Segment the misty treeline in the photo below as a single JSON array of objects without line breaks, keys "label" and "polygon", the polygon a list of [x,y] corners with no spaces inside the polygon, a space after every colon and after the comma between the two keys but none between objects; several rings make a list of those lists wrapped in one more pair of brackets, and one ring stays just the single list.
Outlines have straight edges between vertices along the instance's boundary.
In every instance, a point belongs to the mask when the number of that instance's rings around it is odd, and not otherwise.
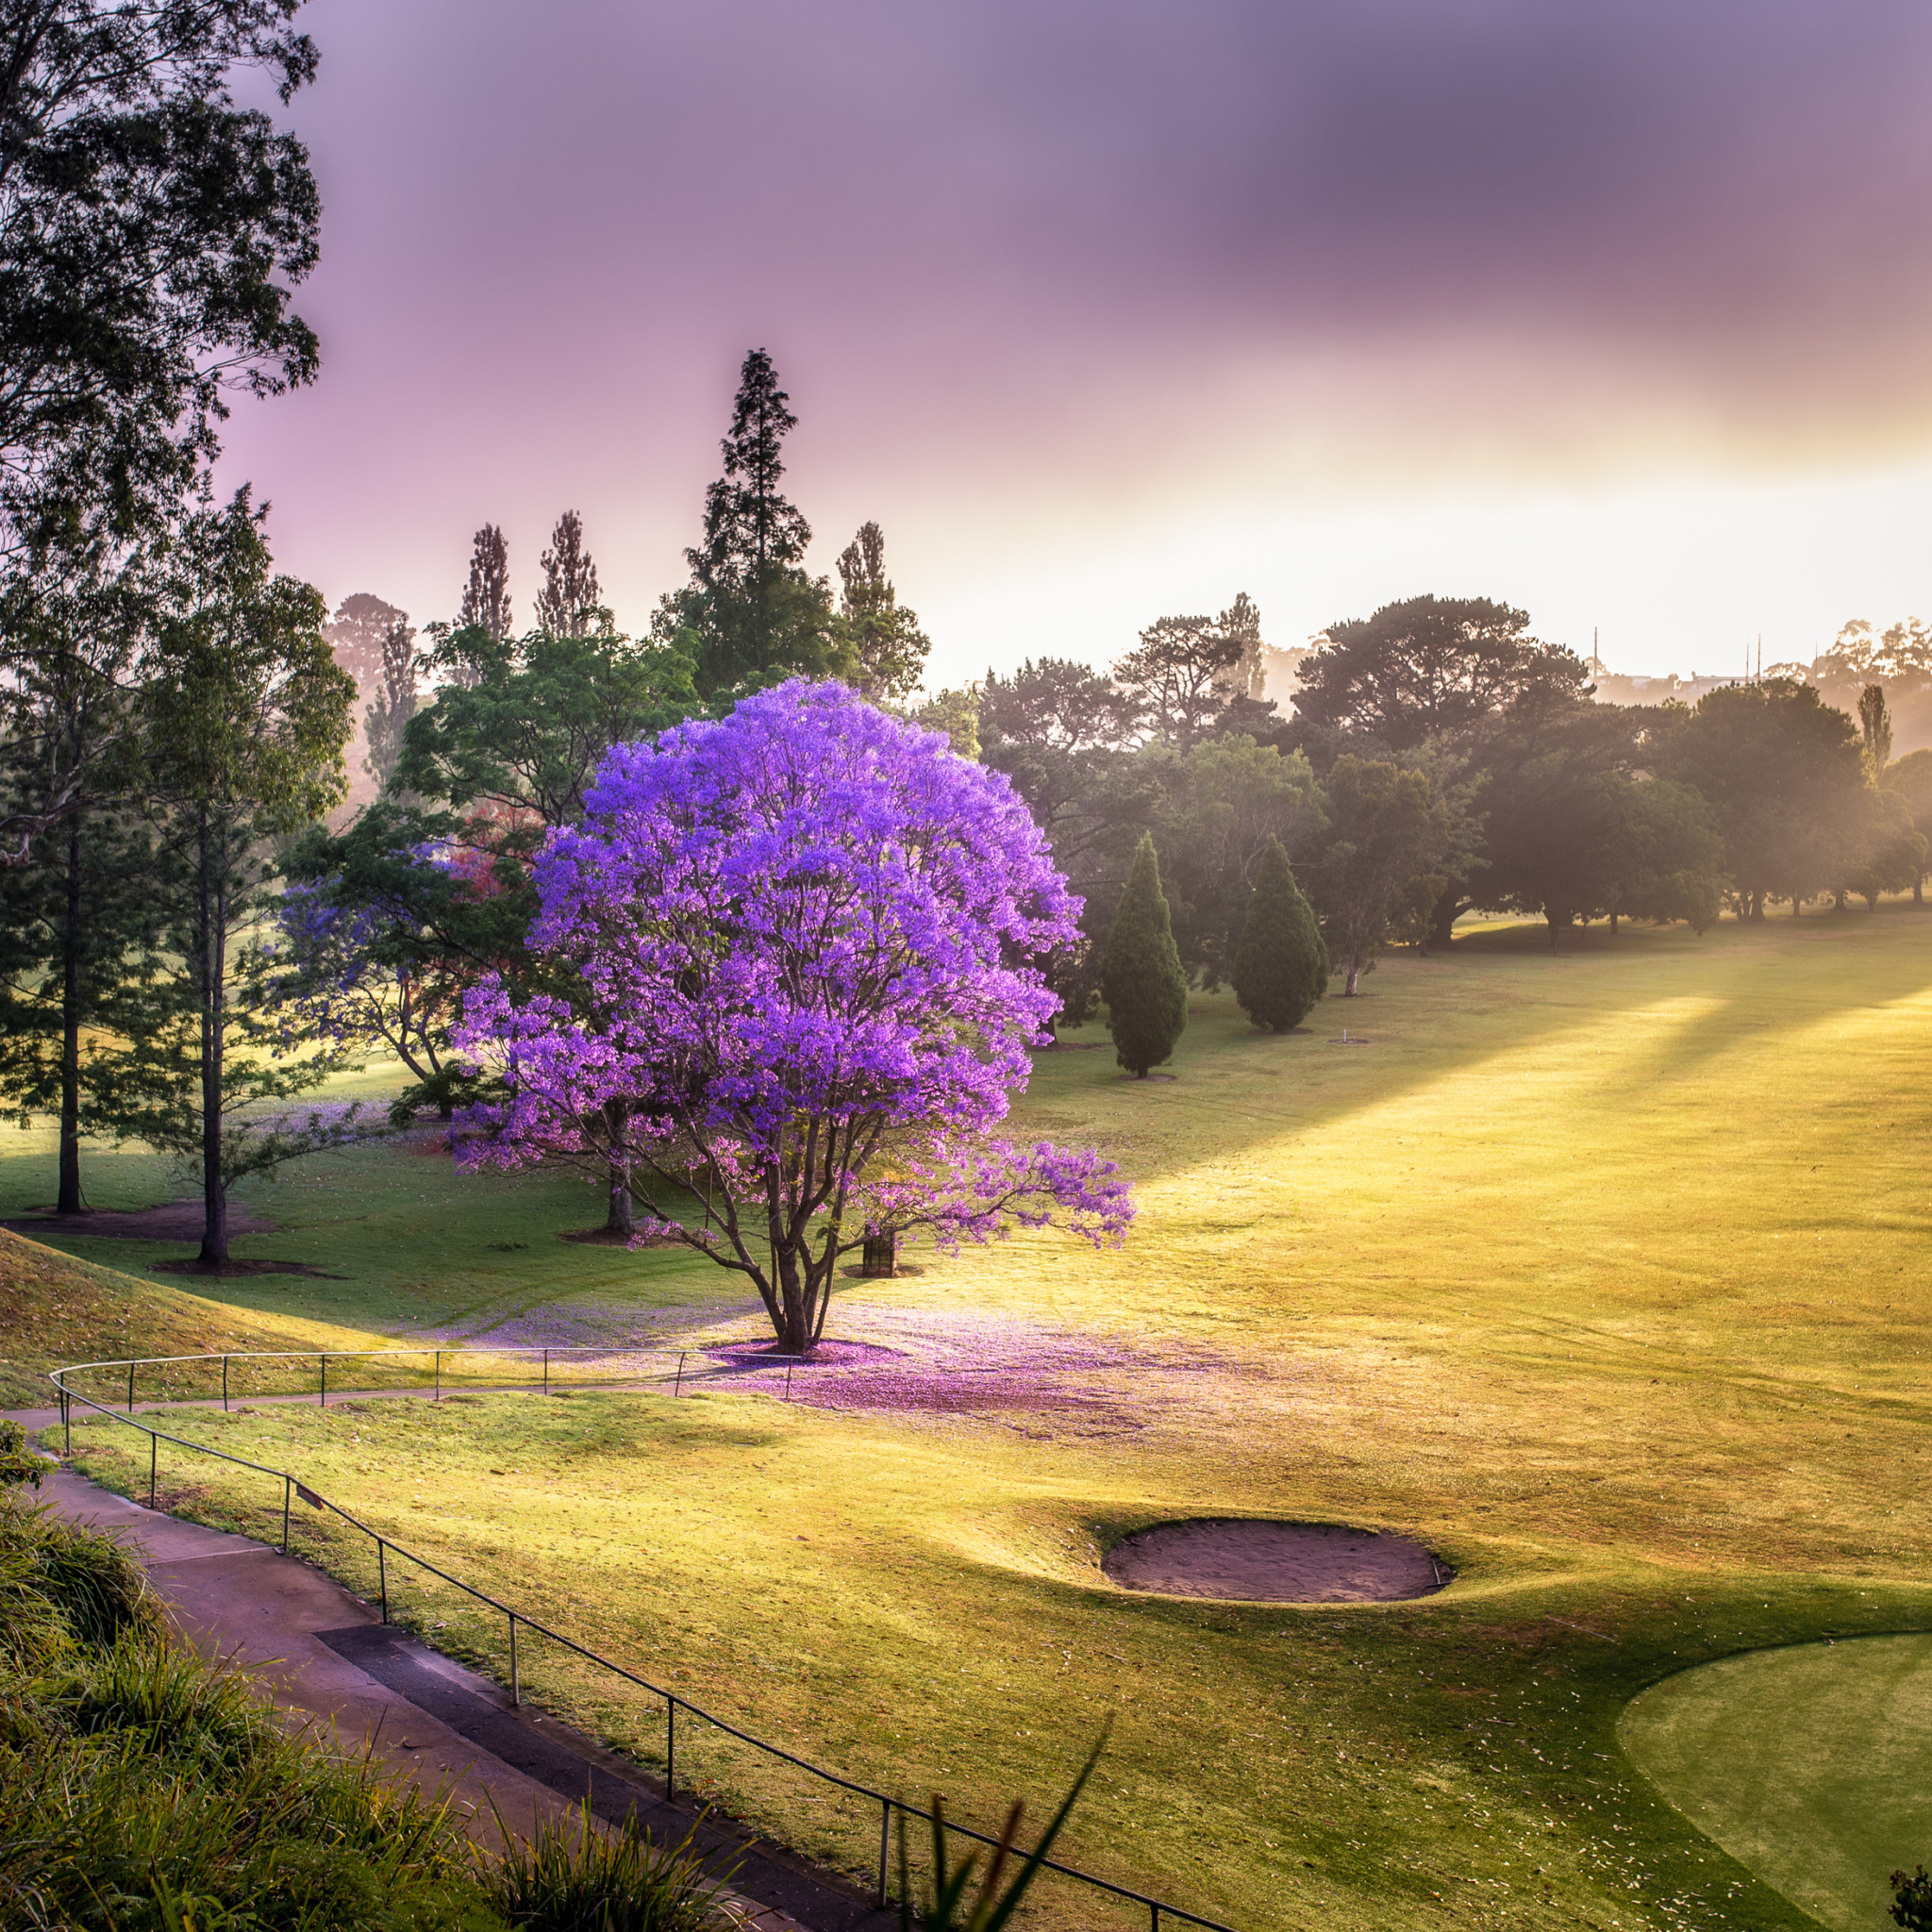
[{"label": "misty treeline", "polygon": [[1619,706],[1599,701],[1582,658],[1533,637],[1525,612],[1486,600],[1417,597],[1330,626],[1296,662],[1297,686],[1286,715],[1261,696],[1258,614],[1244,597],[1218,617],[1163,618],[1107,673],[1048,658],[975,687],[982,756],[1012,776],[1087,903],[1087,947],[1055,966],[1068,1021],[1079,1022],[1096,998],[1107,931],[1141,838],[1152,835],[1182,967],[1209,989],[1225,980],[1261,856],[1272,837],[1286,849],[1348,993],[1388,943],[1447,946],[1457,919],[1473,910],[1527,914],[1546,920],[1552,936],[1591,920],[1684,921],[1702,931],[1726,908],[1754,921],[1774,905],[1804,906],[1922,888],[1932,820],[1932,751],[1892,761],[1887,689],[1862,685],[1854,718],[1788,671],[1710,691],[1694,705]]}]

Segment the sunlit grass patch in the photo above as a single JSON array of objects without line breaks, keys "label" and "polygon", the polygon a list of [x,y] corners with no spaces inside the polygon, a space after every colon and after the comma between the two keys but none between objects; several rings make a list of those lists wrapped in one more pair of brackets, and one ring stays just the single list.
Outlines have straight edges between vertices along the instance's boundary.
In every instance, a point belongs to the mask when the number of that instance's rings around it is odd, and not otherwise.
[{"label": "sunlit grass patch", "polygon": [[[1629,933],[1551,958],[1537,934],[1488,933],[1445,959],[1387,961],[1354,1006],[1327,1002],[1303,1037],[1256,1037],[1225,998],[1199,996],[1168,1086],[1116,1081],[1108,1052],[1042,1054],[1013,1127],[1116,1149],[1141,1188],[1141,1220],[1117,1255],[1038,1235],[841,1291],[832,1332],[902,1351],[906,1378],[1037,1380],[1052,1401],[896,1408],[852,1375],[783,1393],[700,1375],[694,1395],[521,1396],[271,1412],[192,1427],[297,1472],[400,1539],[774,1737],[914,1797],[934,1786],[982,1823],[1016,1793],[1055,1796],[1109,1711],[1116,1740],[1074,1820],[1068,1856],[1243,1926],[1794,1926],[1807,1922],[1690,1826],[1622,1757],[1615,1724],[1631,1695],[1682,1666],[1773,1643],[1929,1624],[1925,1408],[1932,920],[1891,910],[1707,935]],[[588,1219],[588,1199],[454,1175],[420,1167],[314,1163],[317,1240],[337,1238],[368,1192],[402,1261],[374,1261],[357,1291],[374,1321],[406,1329],[434,1302],[478,1324],[680,1334],[724,1312],[746,1334],[757,1321],[716,1279],[560,1243],[511,1280],[475,1237]],[[1098,1573],[1107,1540],[1172,1516],[1233,1513],[1391,1527],[1419,1537],[1458,1571],[1441,1597],[1372,1608],[1265,1608],[1126,1596]],[[865,1870],[874,1828],[698,1741],[691,1772],[793,1841]],[[532,1689],[654,1762],[662,1717],[526,1652]],[[162,1453],[161,1491],[199,1484],[194,1510],[278,1531],[280,1502]],[[401,1607],[439,1641],[502,1668],[500,1626],[425,1598]],[[373,1592],[373,1565],[297,1506],[297,1544]],[[118,1474],[145,1488],[144,1447]]]}]

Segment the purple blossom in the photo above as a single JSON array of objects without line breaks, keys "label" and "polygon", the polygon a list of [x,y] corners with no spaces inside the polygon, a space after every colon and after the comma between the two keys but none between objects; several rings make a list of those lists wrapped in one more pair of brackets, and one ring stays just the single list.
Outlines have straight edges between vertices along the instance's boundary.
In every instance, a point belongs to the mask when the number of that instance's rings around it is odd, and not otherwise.
[{"label": "purple blossom", "polygon": [[[531,944],[577,991],[525,995],[490,979],[466,999],[458,1043],[502,1074],[508,1093],[467,1158],[513,1164],[552,1152],[593,1152],[645,1184],[650,1231],[674,1234],[755,1282],[784,1347],[806,1349],[821,1330],[837,1257],[873,1234],[925,1228],[947,1246],[1056,1219],[1092,1241],[1118,1241],[1132,1212],[1125,1187],[1095,1154],[988,1141],[1058,1003],[1031,962],[1074,941],[1080,908],[1005,776],[954,756],[944,739],[882,714],[841,687],[791,683],[744,701],[724,721],[691,723],[608,755],[589,791],[586,824],[554,833],[535,864],[541,906]],[[700,1210],[669,1210],[674,1187],[697,1195]]]}]

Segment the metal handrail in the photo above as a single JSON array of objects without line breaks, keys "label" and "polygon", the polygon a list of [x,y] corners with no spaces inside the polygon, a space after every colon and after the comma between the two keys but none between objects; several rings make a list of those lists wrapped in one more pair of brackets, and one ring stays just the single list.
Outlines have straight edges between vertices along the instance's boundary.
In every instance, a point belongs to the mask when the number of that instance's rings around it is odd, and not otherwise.
[{"label": "metal handrail", "polygon": [[[666,1701],[666,1801],[675,1791],[675,1716],[679,1707],[732,1738],[824,1781],[882,1807],[875,1902],[881,1909],[887,1904],[889,1844],[893,1812],[934,1824],[985,1846],[996,1848],[1002,1840],[824,1768],[737,1727],[691,1701],[622,1666],[491,1596],[393,1541],[301,1482],[293,1474],[158,1430],[133,1416],[133,1373],[136,1367],[222,1360],[225,1412],[230,1358],[323,1358],[321,1392],[325,1405],[326,1361],[331,1355],[362,1357],[431,1353],[426,1349],[346,1351],[261,1351],[111,1360],[64,1366],[48,1374],[58,1391],[65,1447],[71,1453],[72,1403],[76,1402],[150,1436],[150,1508],[154,1505],[159,1441],[281,1479],[285,1484],[282,1552],[289,1555],[291,1503],[295,1495],[317,1509],[329,1511],[376,1544],[380,1622],[390,1624],[386,1557],[391,1552],[508,1618],[511,1706],[521,1707],[518,1625],[544,1637],[596,1667]],[[1158,1932],[1163,1918],[1216,1932],[1233,1932],[1233,1928],[1050,1858],[1040,1859],[1041,1867],[1149,1909],[1151,1932]],[[129,1409],[123,1413],[66,1386],[69,1374],[125,1366],[129,1372]],[[615,1349],[586,1344],[543,1353],[648,1354],[650,1349]],[[453,1349],[439,1354],[512,1355],[536,1351],[535,1349]]]}]

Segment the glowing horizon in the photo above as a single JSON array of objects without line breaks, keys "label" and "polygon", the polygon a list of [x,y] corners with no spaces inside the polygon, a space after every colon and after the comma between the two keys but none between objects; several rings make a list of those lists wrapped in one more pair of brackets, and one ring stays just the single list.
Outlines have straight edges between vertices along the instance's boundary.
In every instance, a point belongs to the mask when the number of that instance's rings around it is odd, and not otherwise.
[{"label": "glowing horizon", "polygon": [[820,571],[867,516],[884,525],[891,573],[936,641],[931,682],[954,682],[1044,651],[1108,662],[1154,617],[1255,595],[1276,645],[1419,590],[1503,597],[1530,610],[1538,633],[1634,673],[1736,671],[1762,633],[1766,660],[1812,657],[1847,619],[1932,614],[1932,369],[1912,328],[1932,272],[1932,135],[1913,108],[1932,72],[1932,21],[1908,7],[1622,8],[1614,18],[1556,19],[1524,0],[1384,0],[1346,14],[1252,1],[941,10],[724,0],[701,12],[584,0],[567,9],[316,0],[323,79],[294,108],[325,190],[324,265],[298,303],[325,344],[315,391],[236,411],[224,472],[274,500],[276,558],[331,597],[373,590],[425,621],[453,611],[474,528],[502,523],[524,616],[557,512],[577,508],[621,625],[641,630],[658,593],[679,583],[743,350],[769,346],[799,412],[787,487],[813,523]]}]

